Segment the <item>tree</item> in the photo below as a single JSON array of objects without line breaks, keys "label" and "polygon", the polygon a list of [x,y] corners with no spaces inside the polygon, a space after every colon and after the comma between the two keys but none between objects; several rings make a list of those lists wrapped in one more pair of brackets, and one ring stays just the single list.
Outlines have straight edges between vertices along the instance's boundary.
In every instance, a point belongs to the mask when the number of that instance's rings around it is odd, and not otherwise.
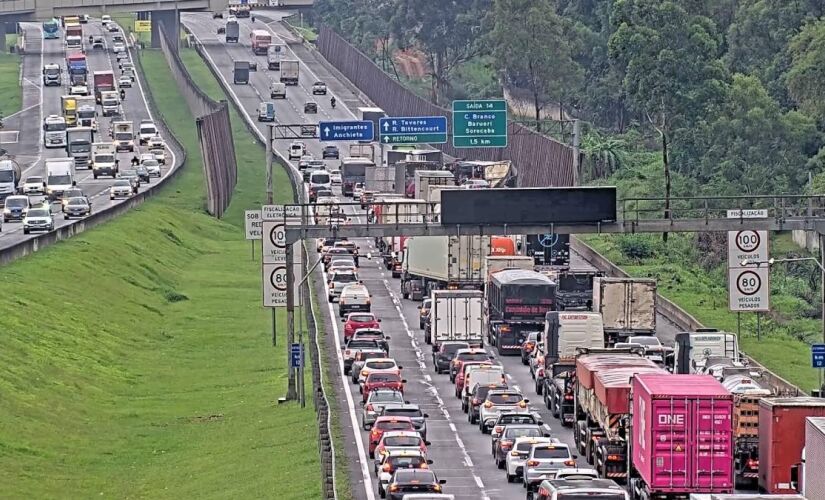
[{"label": "tree", "polygon": [[[689,13],[676,2],[655,0],[623,0],[615,4],[613,18],[617,28],[609,42],[610,56],[625,68],[623,86],[633,108],[644,116],[660,135],[661,152],[665,179],[665,217],[670,216],[670,202],[671,184],[669,147],[676,131],[683,127],[688,127],[719,99],[724,88],[725,70],[717,59],[720,42],[713,23],[705,17]],[[665,232],[663,239],[668,240]]]},{"label": "tree", "polygon": [[498,69],[503,71],[507,81],[530,92],[534,108],[537,130],[541,130],[541,112],[549,101],[559,102],[579,88],[583,74],[581,67],[572,59],[571,43],[565,29],[563,20],[556,13],[550,0],[496,0],[493,11],[493,26],[490,36],[493,46],[493,57]]},{"label": "tree", "polygon": [[450,0],[446,2],[437,0],[399,0],[399,5],[393,22],[394,28],[393,36],[403,46],[415,43],[427,56],[431,70],[432,84],[432,101],[438,105],[450,84],[450,76],[457,66],[482,53],[483,46],[480,42],[485,31],[484,20],[493,0]]},{"label": "tree", "polygon": [[802,111],[812,116],[821,124],[825,125],[825,21],[821,20],[806,25],[799,34],[792,39],[789,46],[789,50],[792,60],[790,68],[786,76],[787,85],[791,96],[800,107]]}]

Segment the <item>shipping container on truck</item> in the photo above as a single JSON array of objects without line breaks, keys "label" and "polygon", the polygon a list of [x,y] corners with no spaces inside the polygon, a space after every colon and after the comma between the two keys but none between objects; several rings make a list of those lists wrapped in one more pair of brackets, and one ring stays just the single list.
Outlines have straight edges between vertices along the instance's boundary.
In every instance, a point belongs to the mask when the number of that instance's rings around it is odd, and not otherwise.
[{"label": "shipping container on truck", "polygon": [[465,341],[473,345],[481,346],[483,342],[483,293],[478,290],[433,290],[431,294],[431,319],[425,330],[425,343],[433,345],[433,352],[437,352],[444,341]]},{"label": "shipping container on truck", "polygon": [[575,383],[575,360],[578,349],[604,349],[603,323],[600,314],[589,312],[563,312],[551,311],[546,314],[544,330],[541,339],[545,346],[541,369],[536,377],[537,393],[543,396],[544,404],[564,426],[571,426],[575,421],[574,381]]},{"label": "shipping container on truck", "polygon": [[[272,42],[272,36],[268,31],[260,29],[251,30],[250,37],[252,52],[256,55],[266,55],[269,47]],[[228,29],[227,34],[228,36]]]},{"label": "shipping container on truck", "polygon": [[617,342],[623,342],[628,336],[643,335],[655,335],[656,329],[656,317],[657,285],[655,279],[595,277],[593,284],[593,311],[602,314],[605,329],[606,343],[611,346]]},{"label": "shipping container on truck", "polygon": [[805,418],[810,417],[825,417],[825,399],[809,397],[794,397],[790,398],[764,398],[759,401],[759,489],[774,494],[791,494],[796,492],[792,485],[791,468],[801,462],[803,448],[805,444]]},{"label": "shipping container on truck", "polygon": [[300,65],[298,60],[281,60],[279,81],[287,85],[297,86],[299,81],[299,71]]},{"label": "shipping container on truck", "polygon": [[717,357],[727,358],[738,364],[741,360],[737,334],[723,332],[713,328],[703,328],[693,332],[681,332],[676,334],[674,355],[675,359],[674,372],[681,374],[696,373],[702,370],[705,366],[708,358]]},{"label": "shipping container on truck", "polygon": [[74,96],[69,95],[61,96],[61,113],[65,120],[67,127],[74,127],[77,123],[77,102]]},{"label": "shipping container on truck", "polygon": [[799,476],[797,481],[800,485],[802,495],[810,499],[825,498],[825,474],[821,474],[825,469],[825,417],[806,417],[805,428],[804,466],[800,468]]},{"label": "shipping container on truck", "polygon": [[593,269],[570,269],[560,271],[557,276],[556,305],[559,310],[582,310],[591,311],[593,304],[593,286],[594,278],[604,276],[604,272]]},{"label": "shipping container on truck", "polygon": [[520,354],[521,345],[530,332],[543,332],[546,313],[554,309],[555,282],[546,276],[531,270],[514,269],[493,273],[487,285],[486,320],[486,328],[489,344],[495,346],[500,355],[513,354]]},{"label": "shipping container on truck", "polygon": [[377,140],[379,131],[379,122],[380,118],[387,117],[386,113],[382,108],[364,107],[359,107],[357,115],[361,118],[362,121],[369,121],[373,122],[373,128],[374,134],[372,140],[366,142],[371,142]]},{"label": "shipping container on truck", "polygon": [[65,25],[65,45],[67,49],[83,50],[83,32],[82,27],[78,22],[78,24]]},{"label": "shipping container on truck", "polygon": [[66,56],[67,72],[69,76],[69,81],[71,85],[81,85],[86,84],[88,71],[88,68],[86,56],[81,52],[71,52]]},{"label": "shipping container on truck", "polygon": [[371,165],[366,168],[365,173],[365,190],[377,193],[393,193],[394,189],[395,172],[393,168]]},{"label": "shipping container on truck", "polygon": [[667,373],[652,362],[637,353],[626,350],[591,349],[578,352],[575,359],[574,408],[574,441],[579,452],[598,472],[601,477],[623,481],[627,478],[628,451],[629,399],[631,379],[639,373]]},{"label": "shipping container on truck", "polygon": [[633,498],[651,498],[664,499],[683,498],[692,493],[708,493],[731,494],[734,488],[733,453],[734,442],[732,429],[733,413],[732,395],[713,377],[704,375],[641,374],[633,377],[631,385],[632,415],[630,434],[631,476],[628,486]]},{"label": "shipping container on truck", "polygon": [[483,282],[482,268],[484,259],[491,253],[491,238],[487,236],[424,236],[408,239],[403,259],[404,263],[401,285],[403,295],[413,287],[413,281],[419,282],[426,296],[436,289],[481,289]]},{"label": "shipping container on truck", "polygon": [[422,199],[427,199],[430,193],[429,186],[455,186],[454,176],[451,172],[444,170],[419,170],[414,173],[415,194],[413,198]]},{"label": "shipping container on truck", "polygon": [[814,499],[804,497],[803,495],[771,495],[755,493],[718,494],[695,493],[690,495],[689,500],[812,500]]},{"label": "shipping container on truck", "polygon": [[115,91],[115,79],[113,71],[95,71],[93,74],[93,84],[95,100],[97,104],[102,104],[102,92],[111,91]]},{"label": "shipping container on truck", "polygon": [[238,43],[239,37],[239,25],[238,21],[234,20],[230,20],[226,22],[225,29],[225,39],[226,43]]}]

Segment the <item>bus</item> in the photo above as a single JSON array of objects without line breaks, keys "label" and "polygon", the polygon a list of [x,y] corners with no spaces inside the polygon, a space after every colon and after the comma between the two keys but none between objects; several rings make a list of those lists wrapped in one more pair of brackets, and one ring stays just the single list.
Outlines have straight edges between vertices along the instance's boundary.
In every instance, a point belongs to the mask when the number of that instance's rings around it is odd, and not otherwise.
[{"label": "bus", "polygon": [[367,158],[353,157],[347,157],[342,160],[340,167],[342,182],[342,196],[352,197],[355,185],[356,183],[365,183],[366,171],[367,167],[375,167],[375,163],[371,160]]},{"label": "bus", "polygon": [[58,39],[60,35],[59,33],[60,25],[59,21],[54,18],[50,20],[43,22],[42,25],[43,35],[44,39]]}]

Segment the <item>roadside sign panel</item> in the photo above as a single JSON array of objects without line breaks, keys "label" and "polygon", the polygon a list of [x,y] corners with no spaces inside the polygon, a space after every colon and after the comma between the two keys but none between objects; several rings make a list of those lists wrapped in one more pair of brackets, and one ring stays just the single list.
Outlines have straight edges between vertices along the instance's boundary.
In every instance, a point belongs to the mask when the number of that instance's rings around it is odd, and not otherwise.
[{"label": "roadside sign panel", "polygon": [[727,218],[741,218],[745,219],[749,218],[753,218],[757,219],[762,218],[768,218],[768,209],[734,209],[732,210],[727,210]]},{"label": "roadside sign panel", "polygon": [[507,106],[505,100],[458,100],[452,102],[452,116],[453,146],[457,148],[496,147],[507,147]]},{"label": "roadside sign panel", "polygon": [[151,20],[136,20],[134,24],[134,31],[137,33],[147,33],[151,32]]},{"label": "roadside sign panel", "polygon": [[286,266],[282,264],[268,264],[264,263],[262,267],[263,297],[263,307],[279,307],[286,306],[287,300],[287,291]]},{"label": "roadside sign panel", "polygon": [[245,210],[245,234],[247,240],[260,240],[262,233],[262,215],[260,210]]},{"label": "roadside sign panel", "polygon": [[815,344],[811,346],[812,360],[812,368],[825,368],[825,344]]},{"label": "roadside sign panel", "polygon": [[298,343],[294,343],[290,345],[290,368],[299,368],[303,367],[304,363],[304,355],[303,346]]},{"label": "roadside sign panel", "polygon": [[320,141],[372,141],[374,137],[374,123],[371,121],[356,121],[326,122],[319,122],[320,136]]},{"label": "roadside sign panel", "polygon": [[379,119],[379,130],[382,144],[438,144],[447,142],[447,118],[443,116],[423,116],[421,117],[388,117]]},{"label": "roadside sign panel", "polygon": [[262,205],[262,214],[263,220],[278,220],[283,221],[286,211],[286,218],[295,218],[300,219],[301,215],[301,207],[296,205],[291,205],[286,207],[283,205]]},{"label": "roadside sign panel", "polygon": [[741,230],[741,231],[728,231],[728,267],[732,268],[741,267],[741,262],[745,260],[753,262],[766,262],[769,258],[769,236],[767,231]]},{"label": "roadside sign panel", "polygon": [[262,224],[262,237],[263,243],[262,247],[263,259],[264,264],[286,264],[286,226],[283,222],[269,221],[264,220]]},{"label": "roadside sign panel", "polygon": [[729,306],[731,311],[747,312],[770,311],[769,302],[770,291],[769,280],[769,267],[738,267],[729,269]]}]

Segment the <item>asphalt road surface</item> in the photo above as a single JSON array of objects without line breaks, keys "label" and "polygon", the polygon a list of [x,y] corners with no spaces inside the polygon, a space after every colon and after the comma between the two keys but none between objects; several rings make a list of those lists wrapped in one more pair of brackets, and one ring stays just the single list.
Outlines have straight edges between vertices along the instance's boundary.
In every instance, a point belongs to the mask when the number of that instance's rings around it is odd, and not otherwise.
[{"label": "asphalt road surface", "polygon": [[[44,40],[39,23],[20,23],[25,33],[26,44],[22,67],[23,100],[22,111],[10,117],[6,123],[5,132],[19,131],[15,136],[6,136],[10,142],[2,144],[21,166],[23,179],[29,176],[46,176],[45,160],[49,158],[64,158],[68,156],[64,148],[44,148],[42,124],[45,117],[52,114],[61,115],[61,96],[68,94],[68,79],[63,38]],[[152,119],[144,96],[142,75],[136,74],[136,80],[131,88],[126,88],[126,98],[122,104],[123,111],[120,117],[103,117],[98,105],[98,132],[94,137],[94,142],[110,142],[108,131],[112,119],[133,121],[136,134],[141,120]],[[92,75],[94,71],[114,70],[116,82],[120,74],[115,54],[111,50],[113,33],[109,33],[98,20],[83,25],[84,43],[88,44],[88,36],[104,35],[105,49],[86,48],[89,86],[91,90]],[[93,178],[91,170],[75,170],[76,185],[92,202],[92,213],[123,201],[109,199],[109,188],[114,180],[109,177]],[[24,236],[21,221],[11,221],[4,224],[0,239],[0,249],[13,245],[23,240],[37,237],[37,232]],[[42,67],[50,62],[60,65],[62,72],[62,87],[52,86],[46,87],[42,85]],[[161,165],[161,175],[166,176],[175,165],[174,152],[167,148],[165,165]],[[56,228],[76,221],[65,221],[60,214],[60,205],[56,203],[51,205]],[[128,170],[133,153],[119,153],[120,167]],[[149,185],[143,183],[140,188],[141,192],[158,182],[158,178],[153,177]],[[137,138],[135,155],[148,151],[137,145]],[[32,196],[30,200],[34,203],[42,201],[44,197]]]}]

